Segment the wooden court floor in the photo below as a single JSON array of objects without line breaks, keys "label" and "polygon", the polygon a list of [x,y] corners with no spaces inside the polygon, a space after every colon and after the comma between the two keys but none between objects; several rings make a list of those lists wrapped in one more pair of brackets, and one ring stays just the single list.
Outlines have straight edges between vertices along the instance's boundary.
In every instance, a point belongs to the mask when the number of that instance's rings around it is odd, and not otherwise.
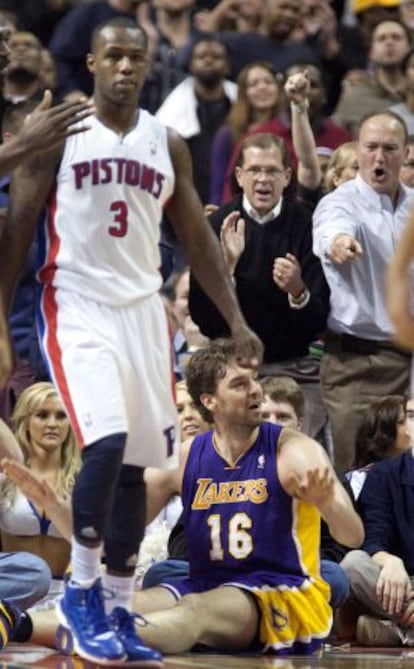
[{"label": "wooden court floor", "polygon": [[[192,653],[166,657],[164,661],[164,669],[389,669],[414,669],[414,648],[410,649],[395,648],[385,649],[344,646],[328,647],[316,656],[307,657],[280,658],[273,656],[196,654]],[[66,657],[46,648],[24,644],[10,644],[7,648],[0,652],[0,669],[17,669],[30,666],[48,669],[95,669],[96,665],[84,661],[76,657]]]}]

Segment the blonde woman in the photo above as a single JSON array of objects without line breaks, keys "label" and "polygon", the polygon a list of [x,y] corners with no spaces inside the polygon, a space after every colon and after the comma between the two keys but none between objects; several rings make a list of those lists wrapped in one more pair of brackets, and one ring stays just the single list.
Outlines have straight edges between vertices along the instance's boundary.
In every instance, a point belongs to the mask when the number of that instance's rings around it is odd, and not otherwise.
[{"label": "blonde woman", "polygon": [[56,391],[50,383],[40,382],[27,387],[18,399],[12,418],[13,432],[8,437],[14,440],[22,452],[24,465],[9,459],[1,460],[4,474],[1,480],[0,529],[3,549],[7,551],[27,551],[42,557],[48,564],[54,578],[62,578],[69,562],[70,553],[71,517],[70,500],[75,477],[80,465],[78,450],[68,417]]},{"label": "blonde woman", "polygon": [[345,142],[335,149],[330,158],[324,178],[323,183],[323,191],[330,192],[346,181],[350,180],[356,176],[358,169],[358,165],[356,155],[356,146],[354,141],[349,142]]}]

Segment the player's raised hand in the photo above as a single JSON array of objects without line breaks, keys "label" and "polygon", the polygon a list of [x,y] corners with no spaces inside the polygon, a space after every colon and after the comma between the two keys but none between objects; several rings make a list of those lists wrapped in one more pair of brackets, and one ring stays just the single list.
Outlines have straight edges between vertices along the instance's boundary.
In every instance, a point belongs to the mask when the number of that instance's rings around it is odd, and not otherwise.
[{"label": "player's raised hand", "polygon": [[89,129],[87,125],[80,127],[74,125],[91,115],[95,111],[93,102],[85,96],[81,96],[76,100],[67,101],[52,107],[52,94],[50,90],[46,90],[42,100],[36,108],[27,116],[19,134],[20,140],[26,143],[28,151],[46,151],[63,141],[69,136]]},{"label": "player's raised hand", "polygon": [[296,473],[292,473],[288,483],[288,488],[291,495],[316,506],[326,502],[333,496],[334,491],[335,477],[333,471],[327,467],[317,467],[313,469],[308,469],[304,475],[300,476]]},{"label": "player's raised hand", "polygon": [[264,348],[262,342],[258,337],[248,326],[244,321],[235,325],[232,329],[232,337],[236,343],[238,348],[238,362],[241,366],[252,367],[257,367],[261,364],[263,357],[263,352]]}]

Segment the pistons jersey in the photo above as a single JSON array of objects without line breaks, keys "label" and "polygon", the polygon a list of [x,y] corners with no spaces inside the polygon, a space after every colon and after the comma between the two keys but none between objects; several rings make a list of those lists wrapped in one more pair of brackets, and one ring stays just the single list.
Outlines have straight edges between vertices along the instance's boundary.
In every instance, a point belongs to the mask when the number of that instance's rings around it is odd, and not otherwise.
[{"label": "pistons jersey", "polygon": [[92,116],[84,122],[90,129],[67,138],[54,184],[49,195],[46,217],[41,233],[41,260],[38,278],[43,284],[81,293],[84,297],[114,306],[126,305],[157,292],[161,286],[159,242],[160,226],[164,205],[174,191],[174,171],[168,148],[167,130],[154,116],[140,109],[137,124],[122,137]]}]

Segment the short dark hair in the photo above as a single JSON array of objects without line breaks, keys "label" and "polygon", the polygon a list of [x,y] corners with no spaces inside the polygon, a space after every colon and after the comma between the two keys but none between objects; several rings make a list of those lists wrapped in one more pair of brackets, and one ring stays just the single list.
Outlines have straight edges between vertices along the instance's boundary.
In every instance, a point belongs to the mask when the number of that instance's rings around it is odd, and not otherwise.
[{"label": "short dark hair", "polygon": [[288,376],[268,376],[260,379],[260,383],[264,395],[270,397],[270,399],[276,402],[284,402],[291,405],[299,419],[303,419],[305,411],[305,396],[299,384],[292,378]]},{"label": "short dark hair", "polygon": [[368,408],[365,413],[361,424],[356,435],[354,461],[353,468],[361,468],[373,462],[380,461],[388,457],[392,454],[397,436],[397,426],[401,411],[405,411],[407,399],[403,396],[399,395],[389,395],[374,401]]},{"label": "short dark hair", "polygon": [[286,168],[291,166],[289,152],[285,141],[280,137],[271,133],[266,133],[255,133],[247,136],[241,143],[240,150],[236,164],[240,167],[243,162],[244,154],[245,150],[251,147],[256,147],[262,149],[278,148],[281,153],[283,166]]},{"label": "short dark hair", "polygon": [[109,27],[120,28],[124,28],[136,30],[141,33],[144,38],[144,45],[147,50],[148,46],[148,37],[146,32],[143,27],[131,18],[125,17],[114,17],[114,18],[104,21],[97,25],[92,34],[91,41],[91,51],[94,52],[96,48],[97,41],[100,34],[105,28]]},{"label": "short dark hair", "polygon": [[216,390],[218,380],[224,378],[228,366],[231,361],[236,360],[241,352],[233,339],[223,338],[219,338],[211,341],[207,347],[196,351],[191,357],[186,369],[187,388],[196,408],[204,420],[210,423],[214,421],[211,413],[203,404],[200,399],[203,394],[214,394]]}]

